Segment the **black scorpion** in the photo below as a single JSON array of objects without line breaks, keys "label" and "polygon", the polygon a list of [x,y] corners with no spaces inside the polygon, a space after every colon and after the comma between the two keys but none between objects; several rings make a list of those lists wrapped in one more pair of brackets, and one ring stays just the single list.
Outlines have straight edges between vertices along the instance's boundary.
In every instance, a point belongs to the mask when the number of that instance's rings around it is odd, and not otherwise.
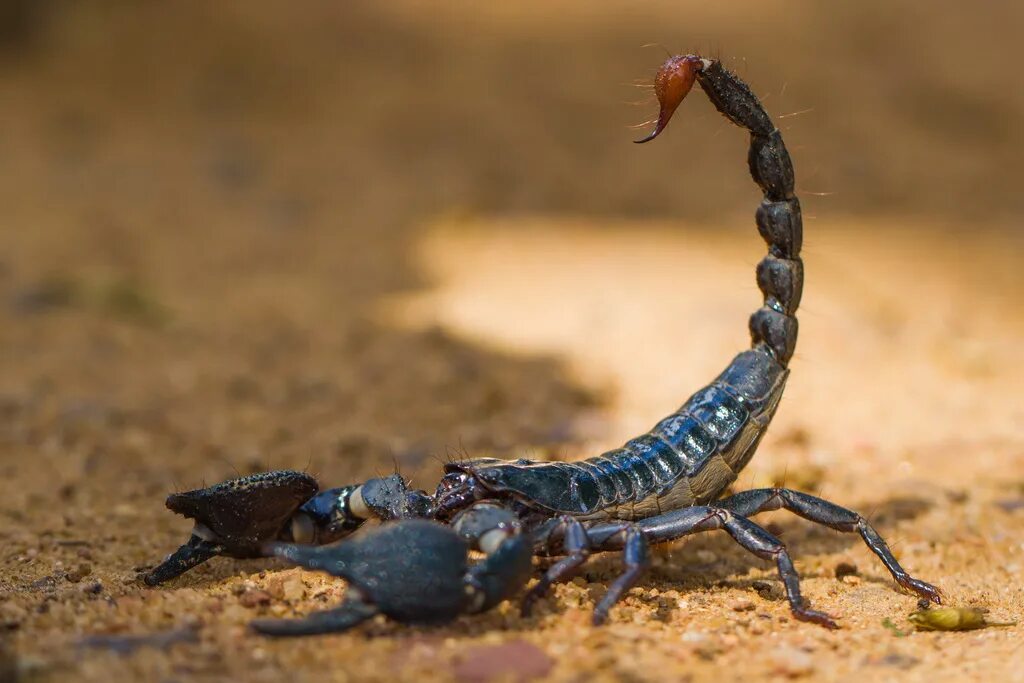
[{"label": "black scorpion", "polygon": [[[833,617],[804,606],[798,575],[784,543],[749,518],[761,512],[783,508],[841,532],[858,532],[899,585],[939,604],[939,590],[905,572],[875,529],[859,514],[814,496],[784,488],[763,488],[721,497],[753,455],[780,403],[797,337],[796,313],[803,287],[801,207],[794,193],[794,171],[780,132],[748,86],[718,62],[690,54],[670,58],[658,71],[655,87],[661,106],[655,130],[640,143],[657,137],[694,84],[699,84],[721,115],[750,133],[749,171],[765,197],[756,212],[756,224],[770,251],[755,271],[765,302],[749,319],[752,348],[739,354],[712,383],[696,392],[676,411],[620,448],[577,462],[475,459],[450,463],[433,495],[409,489],[398,475],[319,493],[315,479],[298,472],[269,472],[168,498],[168,507],[197,521],[191,540],[144,578],[151,585],[161,583],[218,554],[235,557],[278,556],[307,567],[327,571],[351,582],[344,605],[300,620],[258,621],[253,627],[271,635],[291,635],[344,630],[380,612],[404,622],[445,621],[461,613],[485,610],[524,587],[531,572],[530,554],[560,557],[525,595],[522,606],[525,614],[553,583],[571,577],[593,552],[622,550],[625,569],[594,608],[593,621],[598,625],[649,565],[648,546],[722,528],[743,548],[776,564],[795,618],[836,629]],[[359,539],[334,544],[369,519],[399,520]],[[486,558],[472,566],[467,560],[470,549],[486,552]]]}]

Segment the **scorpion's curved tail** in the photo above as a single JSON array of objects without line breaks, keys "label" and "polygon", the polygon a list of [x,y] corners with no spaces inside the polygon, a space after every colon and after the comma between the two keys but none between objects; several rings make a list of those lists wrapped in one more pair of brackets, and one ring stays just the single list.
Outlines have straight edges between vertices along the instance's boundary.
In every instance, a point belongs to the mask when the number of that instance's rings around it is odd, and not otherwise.
[{"label": "scorpion's curved tail", "polygon": [[[672,57],[660,68],[655,85],[661,108],[655,130],[641,143],[654,138],[664,129],[677,106],[697,82],[721,114],[750,133],[749,171],[765,196],[755,215],[758,227],[770,250],[757,267],[757,280],[765,302],[749,319],[752,348],[737,355],[713,382],[690,397],[676,412],[662,420],[648,433],[630,441],[621,449],[586,461],[601,473],[645,465],[655,473],[653,485],[632,485],[632,499],[641,501],[614,514],[631,518],[647,516],[659,510],[697,503],[703,504],[718,497],[748,463],[775,414],[788,377],[788,364],[794,352],[798,328],[795,312],[802,296],[803,266],[800,256],[802,229],[800,205],[794,194],[794,171],[780,132],[748,86],[718,62],[694,55]],[[618,495],[615,503],[622,507],[623,496]]]},{"label": "scorpion's curved tail", "polygon": [[468,465],[476,471],[486,468],[492,485],[514,493],[540,507],[586,519],[611,518],[633,520],[659,515],[663,511],[714,501],[736,478],[749,461],[772,420],[781,399],[797,337],[797,311],[803,284],[803,266],[799,256],[802,237],[800,206],[794,194],[794,172],[780,133],[748,86],[718,63],[693,55],[671,57],[659,70],[655,88],[662,106],[655,131],[642,142],[655,138],[666,126],[675,109],[696,82],[700,84],[718,110],[732,122],[750,132],[751,144],[748,159],[751,174],[765,195],[756,215],[759,231],[769,245],[769,253],[757,266],[757,278],[765,302],[749,319],[753,347],[737,355],[715,380],[691,396],[680,408],[620,448],[574,463],[499,463],[479,461]]},{"label": "scorpion's curved tail", "polygon": [[720,63],[694,55],[670,57],[659,71],[654,85],[661,106],[655,130],[640,142],[652,140],[664,130],[676,108],[696,81],[719,111],[734,124],[749,131],[751,139],[748,160],[751,175],[765,196],[756,213],[757,226],[769,249],[769,253],[757,266],[757,282],[764,296],[764,305],[751,316],[749,323],[753,346],[767,350],[783,367],[787,366],[795,348],[798,330],[795,312],[800,302],[803,285],[803,264],[799,254],[802,246],[802,221],[800,204],[794,193],[794,173],[791,161],[780,132],[749,87]]}]

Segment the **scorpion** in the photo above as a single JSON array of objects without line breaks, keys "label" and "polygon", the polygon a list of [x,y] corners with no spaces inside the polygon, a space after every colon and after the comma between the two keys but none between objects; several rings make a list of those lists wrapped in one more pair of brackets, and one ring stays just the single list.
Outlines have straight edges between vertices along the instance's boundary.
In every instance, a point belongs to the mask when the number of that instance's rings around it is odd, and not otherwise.
[{"label": "scorpion", "polygon": [[[804,604],[798,574],[784,542],[750,519],[763,511],[782,509],[840,532],[858,533],[900,586],[931,602],[942,603],[939,589],[905,572],[877,530],[860,514],[815,496],[787,488],[762,488],[724,495],[751,458],[778,408],[788,377],[798,331],[796,313],[803,289],[802,218],[792,164],[781,134],[750,87],[718,61],[692,54],[670,57],[659,70],[654,84],[660,107],[654,130],[638,144],[657,138],[696,83],[723,116],[749,133],[748,171],[764,195],[754,217],[769,252],[756,267],[756,279],[765,301],[748,319],[752,347],[736,355],[720,375],[647,432],[606,453],[575,462],[508,461],[490,458],[464,459],[447,464],[434,494],[411,489],[398,474],[321,492],[313,476],[295,471],[267,472],[168,497],[168,508],[196,521],[190,540],[143,578],[148,585],[158,585],[215,556],[246,557],[271,556],[347,579],[349,587],[342,605],[298,619],[256,620],[251,626],[260,633],[282,636],[344,631],[379,613],[403,623],[436,623],[488,609],[524,590],[532,574],[532,555],[554,559],[521,600],[524,616],[554,583],[571,578],[594,552],[621,551],[624,568],[594,607],[593,623],[598,626],[649,566],[649,546],[712,530],[723,530],[742,548],[776,565],[793,617],[829,628],[839,628],[833,617]],[[370,533],[342,541],[369,518],[390,522]],[[471,564],[469,550],[483,552],[484,558]]]}]

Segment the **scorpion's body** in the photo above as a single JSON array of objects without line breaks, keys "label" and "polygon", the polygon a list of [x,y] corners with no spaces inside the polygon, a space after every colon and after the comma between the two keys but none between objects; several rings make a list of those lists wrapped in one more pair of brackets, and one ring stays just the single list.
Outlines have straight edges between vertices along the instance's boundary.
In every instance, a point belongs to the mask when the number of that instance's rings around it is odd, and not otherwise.
[{"label": "scorpion's body", "polygon": [[603,622],[610,608],[644,571],[649,543],[664,542],[703,530],[724,529],[742,546],[761,557],[776,560],[795,617],[835,628],[830,616],[803,606],[797,573],[782,542],[746,518],[763,510],[785,507],[805,517],[843,531],[858,531],[901,584],[935,600],[938,591],[906,574],[874,529],[859,515],[815,497],[784,489],[761,489],[718,500],[749,461],[775,413],[785,386],[799,328],[795,315],[803,291],[801,206],[794,192],[794,169],[780,133],[748,86],[718,62],[688,55],[668,59],[655,81],[661,107],[656,129],[642,143],[656,137],[696,81],[722,115],[750,133],[748,169],[765,196],[756,213],[756,223],[770,250],[755,270],[765,303],[749,318],[752,348],[739,354],[715,380],[689,398],[679,410],[660,421],[651,431],[627,442],[623,447],[583,461],[566,463],[533,463],[525,461],[470,460],[451,464],[435,495],[436,515],[443,520],[482,501],[512,509],[534,538],[536,554],[564,555],[527,594],[525,609],[555,581],[562,580],[581,566],[592,551],[624,549],[626,569],[595,608],[595,623]]},{"label": "scorpion's body", "polygon": [[[579,462],[511,462],[489,459],[461,461],[448,466],[448,472],[467,474],[481,482],[488,490],[544,515],[566,515],[581,520],[639,520],[689,506],[706,504],[718,498],[750,460],[778,407],[788,376],[787,366],[796,343],[797,322],[794,315],[802,293],[803,267],[799,255],[802,239],[801,210],[794,192],[794,172],[780,134],[748,87],[716,62],[690,56],[671,59],[665,66],[688,68],[722,113],[751,132],[750,172],[766,196],[757,213],[757,223],[771,251],[757,267],[757,279],[766,300],[750,319],[753,349],[740,353],[712,383],[700,390],[648,432],[629,441],[622,447]],[[668,122],[664,113],[658,131]]]},{"label": "scorpion's body", "polygon": [[582,521],[637,520],[717,499],[749,461],[774,414],[785,385],[787,372],[768,352],[753,350],[740,354],[714,382],[693,395],[679,410],[662,420],[649,432],[629,441],[622,447],[579,462],[538,462],[482,459],[459,462],[448,466],[449,471],[470,473],[495,492],[542,516],[569,515]]},{"label": "scorpion's body", "polygon": [[[450,463],[434,495],[407,490],[399,476],[326,491],[307,499],[275,537],[252,520],[259,533],[244,536],[231,524],[214,524],[216,515],[230,513],[238,504],[214,506],[229,494],[214,488],[188,494],[203,501],[194,538],[148,577],[151,583],[163,581],[214,554],[246,555],[257,538],[324,544],[351,532],[370,516],[386,519],[427,516],[447,524],[471,546],[487,553],[489,558],[466,573],[460,563],[453,575],[466,577],[460,604],[451,604],[451,612],[484,610],[515,591],[527,577],[531,539],[533,554],[561,556],[526,596],[523,612],[554,582],[570,576],[594,551],[623,550],[626,567],[594,609],[595,624],[604,620],[612,606],[645,570],[648,544],[669,541],[700,531],[723,529],[744,548],[777,564],[794,617],[835,628],[830,616],[804,606],[798,576],[783,542],[747,518],[763,511],[784,507],[809,520],[846,532],[857,531],[902,586],[938,603],[938,589],[905,573],[874,528],[858,514],[816,497],[786,489],[758,489],[720,498],[753,455],[780,403],[797,337],[796,312],[803,288],[801,209],[794,192],[794,172],[781,135],[750,88],[718,62],[687,54],[667,60],[655,81],[661,108],[656,128],[642,143],[658,135],[695,82],[725,117],[750,133],[749,171],[765,196],[756,213],[756,224],[770,251],[757,267],[757,281],[765,302],[749,319],[752,348],[739,354],[712,383],[695,393],[679,409],[621,448],[578,462],[542,462],[477,459]],[[262,631],[283,635],[342,630],[373,614],[373,601],[386,613],[394,587],[371,589],[356,582],[355,602],[311,620],[260,625]],[[352,579],[349,553],[277,543],[265,544],[262,550],[318,569],[337,564],[335,573]],[[384,549],[386,554],[421,537],[416,531],[363,542],[365,552]],[[276,477],[282,507],[309,483],[283,473]],[[431,532],[413,553],[444,545],[445,533]],[[401,576],[424,582],[411,567]],[[422,617],[436,608],[426,600]],[[396,618],[414,620],[409,611]]]}]

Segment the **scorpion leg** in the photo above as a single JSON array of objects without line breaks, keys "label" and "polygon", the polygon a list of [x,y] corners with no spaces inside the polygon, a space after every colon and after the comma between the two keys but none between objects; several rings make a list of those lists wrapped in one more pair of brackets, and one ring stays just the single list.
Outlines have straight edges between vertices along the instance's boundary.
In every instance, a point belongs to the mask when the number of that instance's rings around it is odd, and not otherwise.
[{"label": "scorpion leg", "polygon": [[607,618],[609,611],[621,598],[639,579],[650,564],[647,539],[639,528],[630,524],[624,531],[624,561],[626,569],[621,575],[614,580],[595,608],[592,619],[593,625],[602,625]]},{"label": "scorpion leg", "polygon": [[[723,529],[741,546],[761,558],[775,561],[784,585],[791,610],[795,618],[831,628],[838,628],[832,617],[822,612],[809,609],[804,606],[799,583],[799,576],[783,543],[764,529],[741,516],[723,508],[708,506],[693,506],[637,521],[634,526],[642,532],[647,541],[655,543],[671,541],[695,533],[719,529]],[[603,524],[590,528],[589,533],[597,550],[609,550],[621,548],[627,542],[620,533],[621,525]]]},{"label": "scorpion leg", "polygon": [[562,544],[566,556],[551,566],[532,588],[524,597],[521,607],[522,616],[529,616],[535,602],[544,595],[553,583],[568,579],[583,565],[590,555],[591,545],[587,532],[580,521],[570,516],[562,516],[550,534],[554,536],[563,535]]},{"label": "scorpion leg", "polygon": [[301,619],[261,619],[252,621],[249,626],[257,632],[265,635],[279,637],[289,637],[342,632],[354,627],[378,614],[380,610],[375,606],[366,602],[354,589],[350,589],[349,594],[339,607],[328,610],[316,611]]},{"label": "scorpion leg", "polygon": [[805,608],[800,588],[800,579],[786,548],[782,541],[746,518],[724,510],[719,510],[726,515],[724,528],[737,543],[757,556],[767,560],[774,559],[783,582],[792,613],[797,619],[814,623],[833,629],[839,628],[831,616],[823,612]]},{"label": "scorpion leg", "polygon": [[814,496],[785,488],[765,488],[742,492],[717,502],[718,505],[744,517],[750,516],[760,512],[784,508],[810,521],[847,533],[858,532],[868,547],[883,563],[900,586],[936,603],[941,603],[941,593],[936,587],[913,577],[902,568],[881,536],[860,514]]}]

